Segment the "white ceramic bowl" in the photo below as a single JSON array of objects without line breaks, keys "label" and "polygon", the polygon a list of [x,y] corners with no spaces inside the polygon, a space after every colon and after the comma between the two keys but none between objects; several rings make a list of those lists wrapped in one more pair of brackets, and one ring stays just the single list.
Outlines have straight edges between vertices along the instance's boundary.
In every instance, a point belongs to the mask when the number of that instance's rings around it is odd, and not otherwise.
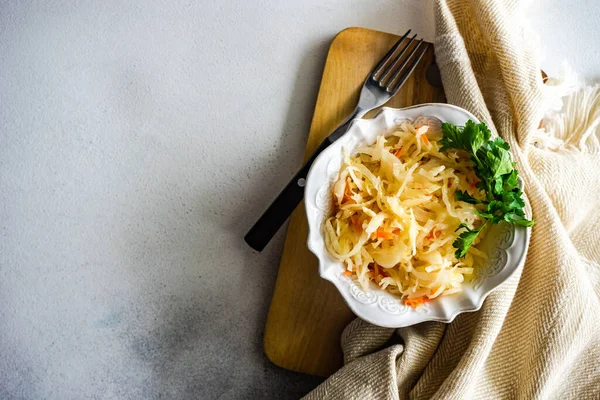
[{"label": "white ceramic bowl", "polygon": [[415,309],[405,306],[400,299],[382,290],[376,284],[371,284],[370,290],[365,291],[355,282],[343,274],[344,268],[343,264],[332,257],[326,249],[322,227],[324,219],[332,214],[331,188],[337,178],[342,161],[342,147],[351,154],[359,147],[374,143],[378,135],[394,130],[402,121],[415,119],[424,116],[429,116],[458,125],[464,125],[467,120],[479,121],[466,110],[447,104],[424,104],[403,109],[384,108],[372,119],[363,119],[355,121],[347,132],[318,156],[308,174],[305,190],[305,204],[309,227],[307,246],[319,258],[319,275],[335,285],[353,312],[361,318],[376,325],[394,328],[408,326],[426,321],[434,321],[451,322],[459,313],[478,310],[489,293],[509,278],[524,262],[530,238],[530,230],[504,223],[492,226],[479,247],[488,254],[488,259],[484,264],[476,267],[477,276],[472,282],[464,284],[464,291],[457,294],[442,296]]}]

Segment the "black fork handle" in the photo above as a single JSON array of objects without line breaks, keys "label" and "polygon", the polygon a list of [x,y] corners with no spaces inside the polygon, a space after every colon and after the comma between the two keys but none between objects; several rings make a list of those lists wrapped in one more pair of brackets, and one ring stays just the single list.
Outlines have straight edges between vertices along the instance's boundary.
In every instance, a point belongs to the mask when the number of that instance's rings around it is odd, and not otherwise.
[{"label": "black fork handle", "polygon": [[262,251],[298,205],[302,200],[304,196],[304,189],[306,178],[310,168],[318,155],[332,143],[327,137],[319,146],[307,161],[286,186],[263,214],[245,236],[244,239],[249,246],[258,251]]}]

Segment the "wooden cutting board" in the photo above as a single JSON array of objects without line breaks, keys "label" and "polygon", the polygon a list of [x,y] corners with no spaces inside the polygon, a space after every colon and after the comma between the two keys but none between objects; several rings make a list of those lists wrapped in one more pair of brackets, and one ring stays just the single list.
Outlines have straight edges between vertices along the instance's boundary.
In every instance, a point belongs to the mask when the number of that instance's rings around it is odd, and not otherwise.
[{"label": "wooden cutting board", "polygon": [[[319,277],[317,259],[307,248],[306,243],[308,229],[304,206],[302,203],[291,216],[264,335],[265,352],[270,360],[280,367],[309,374],[328,376],[341,367],[343,359],[340,343],[340,339],[343,329],[354,317],[333,284]],[[398,39],[396,35],[360,28],[348,28],[339,33],[332,41],[327,58],[306,148],[305,160],[325,137],[334,130],[353,109],[357,103],[360,89],[367,75]],[[417,104],[433,102],[445,102],[443,90],[430,85],[426,79],[426,71],[434,61],[433,45],[428,51],[404,86],[386,105],[390,107],[405,107]],[[367,115],[367,119],[375,114],[376,110]]]}]

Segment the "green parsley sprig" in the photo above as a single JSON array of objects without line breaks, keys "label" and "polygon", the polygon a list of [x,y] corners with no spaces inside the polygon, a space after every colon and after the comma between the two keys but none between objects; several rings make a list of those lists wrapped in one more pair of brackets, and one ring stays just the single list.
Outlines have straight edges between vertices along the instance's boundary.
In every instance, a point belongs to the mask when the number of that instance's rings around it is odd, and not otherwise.
[{"label": "green parsley sprig", "polygon": [[534,222],[525,218],[523,209],[525,205],[522,197],[523,193],[518,186],[518,173],[510,157],[510,145],[500,138],[490,140],[491,132],[484,122],[477,124],[469,119],[463,128],[449,123],[442,123],[443,138],[439,142],[442,146],[441,151],[454,150],[461,150],[467,152],[475,167],[475,173],[479,180],[476,187],[485,192],[485,200],[476,199],[466,192],[456,191],[457,200],[476,205],[477,213],[485,219],[483,225],[476,229],[472,229],[463,223],[456,230],[465,229],[453,243],[456,250],[455,254],[457,259],[464,257],[479,233],[490,222],[497,224],[503,221],[529,227],[533,226]]}]

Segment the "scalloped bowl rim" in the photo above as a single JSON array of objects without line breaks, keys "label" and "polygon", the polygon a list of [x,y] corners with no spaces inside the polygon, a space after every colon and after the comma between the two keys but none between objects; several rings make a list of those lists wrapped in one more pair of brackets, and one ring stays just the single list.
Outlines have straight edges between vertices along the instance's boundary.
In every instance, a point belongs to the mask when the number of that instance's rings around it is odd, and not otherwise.
[{"label": "scalloped bowl rim", "polygon": [[376,136],[393,129],[400,121],[425,116],[438,118],[444,122],[463,124],[469,119],[479,123],[477,118],[467,111],[456,106],[439,103],[428,103],[400,109],[384,107],[371,119],[359,119],[354,121],[346,133],[321,153],[315,160],[307,176],[305,190],[305,206],[308,223],[307,247],[318,259],[320,276],[334,284],[354,314],[366,321],[384,327],[396,328],[408,326],[427,321],[451,322],[458,315],[464,312],[478,311],[489,294],[508,279],[524,264],[530,238],[530,229],[506,224],[494,225],[483,241],[492,261],[486,264],[485,270],[478,279],[464,285],[464,291],[457,294],[442,296],[414,310],[402,304],[397,298],[374,285],[367,291],[362,290],[354,281],[343,275],[344,265],[330,256],[325,248],[322,230],[322,223],[327,211],[318,205],[320,195],[326,199],[329,194],[333,178],[337,176],[341,162],[341,149],[345,148],[352,153],[358,146],[373,143]]}]

